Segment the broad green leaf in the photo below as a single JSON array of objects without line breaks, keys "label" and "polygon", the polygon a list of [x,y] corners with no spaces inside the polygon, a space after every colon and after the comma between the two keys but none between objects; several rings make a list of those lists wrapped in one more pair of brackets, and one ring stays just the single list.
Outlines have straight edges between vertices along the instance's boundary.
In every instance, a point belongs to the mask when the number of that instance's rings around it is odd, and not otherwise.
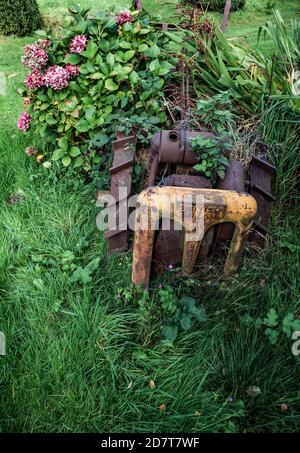
[{"label": "broad green leaf", "polygon": [[86,56],[87,58],[92,59],[94,58],[98,51],[98,47],[96,43],[92,40],[90,39],[87,46],[86,50],[83,53],[82,51],[82,55]]},{"label": "broad green leaf", "polygon": [[69,54],[64,58],[64,62],[68,64],[75,65],[76,65],[81,62],[81,57],[77,54]]},{"label": "broad green leaf", "polygon": [[77,157],[74,162],[73,166],[75,167],[73,168],[77,168],[83,165],[84,161],[85,160],[81,157]]},{"label": "broad green leaf", "polygon": [[127,62],[128,61],[133,58],[133,57],[135,53],[133,50],[129,50],[123,54],[123,60]]},{"label": "broad green leaf", "polygon": [[69,156],[65,156],[64,158],[63,156],[62,163],[65,167],[68,167],[70,165],[71,161],[71,157]]},{"label": "broad green leaf", "polygon": [[80,148],[78,147],[71,147],[70,151],[69,152],[70,156],[75,157],[79,156],[81,153]]},{"label": "broad green leaf", "polygon": [[63,150],[59,148],[54,151],[51,159],[54,161],[58,161],[59,160],[64,156],[64,152]]},{"label": "broad green leaf", "polygon": [[139,82],[139,76],[137,72],[133,70],[130,74],[129,77],[130,82],[134,85]]},{"label": "broad green leaf", "polygon": [[105,82],[105,88],[110,91],[116,91],[118,89],[118,85],[111,79],[107,79]]},{"label": "broad green leaf", "polygon": [[138,48],[139,53],[140,52],[144,52],[150,47],[146,44],[145,43],[141,44]]},{"label": "broad green leaf", "polygon": [[182,328],[182,329],[186,331],[190,329],[192,325],[192,320],[190,315],[188,314],[183,314],[180,319],[180,324]]},{"label": "broad green leaf", "polygon": [[126,41],[120,41],[119,46],[123,49],[131,49],[131,43]]},{"label": "broad green leaf", "polygon": [[109,64],[111,68],[113,67],[115,63],[115,59],[113,54],[109,52],[106,57],[106,60],[108,64]]},{"label": "broad green leaf", "polygon": [[169,325],[164,326],[162,330],[163,334],[168,341],[174,342],[177,336],[178,330],[178,329],[177,325],[173,324],[169,324]]}]

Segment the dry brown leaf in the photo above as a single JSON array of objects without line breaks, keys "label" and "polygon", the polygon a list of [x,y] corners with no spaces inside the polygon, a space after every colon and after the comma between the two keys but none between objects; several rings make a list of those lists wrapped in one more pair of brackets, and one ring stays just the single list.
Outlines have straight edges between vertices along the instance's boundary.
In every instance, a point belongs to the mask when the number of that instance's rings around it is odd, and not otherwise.
[{"label": "dry brown leaf", "polygon": [[166,408],[166,403],[165,405],[164,403],[159,406],[160,411],[164,411]]},{"label": "dry brown leaf", "polygon": [[285,413],[286,412],[288,411],[288,405],[284,403],[282,403],[280,407],[281,408],[281,412]]},{"label": "dry brown leaf", "polygon": [[259,387],[257,386],[250,386],[246,391],[246,393],[249,397],[254,398],[260,394],[261,394],[261,391]]},{"label": "dry brown leaf", "polygon": [[150,380],[149,385],[150,388],[153,389],[157,386],[156,385],[154,381],[155,380]]}]

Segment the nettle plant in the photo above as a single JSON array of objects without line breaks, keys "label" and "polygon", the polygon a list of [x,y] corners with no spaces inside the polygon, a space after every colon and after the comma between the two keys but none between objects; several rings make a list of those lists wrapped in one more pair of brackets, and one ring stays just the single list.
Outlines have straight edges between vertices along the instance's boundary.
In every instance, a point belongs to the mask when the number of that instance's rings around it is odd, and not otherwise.
[{"label": "nettle plant", "polygon": [[[179,40],[173,41],[171,33],[156,29],[151,25],[149,17],[143,11],[122,11],[116,16],[111,13],[101,11],[92,16],[87,9],[81,10],[77,5],[71,7],[68,24],[59,37],[50,37],[43,34],[37,42],[25,47],[22,62],[30,71],[25,81],[25,88],[23,94],[26,108],[19,118],[18,127],[25,132],[32,126],[42,139],[42,151],[37,158],[49,167],[50,160],[62,162],[65,167],[82,168],[87,171],[100,165],[103,159],[103,149],[109,149],[116,128],[127,133],[134,127],[139,137],[147,138],[159,126],[165,124],[166,119],[161,100],[162,90],[166,81],[177,62],[173,54]],[[31,155],[36,153],[27,151]]]},{"label": "nettle plant", "polygon": [[217,133],[211,137],[197,136],[191,140],[191,148],[198,157],[199,162],[193,168],[200,172],[215,183],[217,178],[224,179],[226,168],[229,164],[227,157],[231,149],[231,132],[234,121],[234,117],[232,113],[232,104],[228,93],[225,92],[209,98],[199,100],[195,112],[195,120],[206,128],[211,129]]}]

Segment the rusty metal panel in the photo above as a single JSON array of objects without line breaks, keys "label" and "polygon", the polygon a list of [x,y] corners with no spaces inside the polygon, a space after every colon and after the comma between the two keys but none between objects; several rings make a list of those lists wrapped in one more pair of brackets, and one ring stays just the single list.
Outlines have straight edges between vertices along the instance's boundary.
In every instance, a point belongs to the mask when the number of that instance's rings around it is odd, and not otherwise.
[{"label": "rusty metal panel", "polygon": [[[153,261],[157,272],[170,266],[174,267],[180,264],[181,262],[183,251],[183,232],[175,229],[174,221],[170,221],[170,230],[166,231],[160,229],[157,234],[154,249]],[[202,176],[181,175],[173,174],[164,179],[164,185],[166,186],[177,187],[211,189],[212,187],[211,182],[206,178]],[[211,232],[208,233],[204,239],[199,253],[202,258],[206,258],[213,239]]]},{"label": "rusty metal panel", "polygon": [[268,162],[262,158],[254,155],[249,165],[249,179],[250,177],[249,193],[256,199],[258,207],[256,216],[254,222],[254,230],[249,239],[261,246],[263,246],[268,232],[268,227],[271,216],[272,204],[275,200],[275,198],[272,194],[272,179],[276,169]]},{"label": "rusty metal panel", "polygon": [[[122,133],[116,132],[116,139],[113,143],[113,166],[110,168],[111,182],[110,194],[114,197],[116,202],[107,208],[113,213],[116,209],[117,225],[117,229],[108,231],[104,234],[108,242],[108,253],[110,254],[116,251],[122,252],[127,249],[128,234],[127,225],[120,225],[119,218],[120,209],[123,207],[128,210],[127,205],[127,198],[130,196],[132,187],[132,175],[135,158],[135,152],[136,138],[134,135],[127,137]],[[126,189],[127,197],[120,198],[120,189]]]},{"label": "rusty metal panel", "polygon": [[[245,177],[244,170],[243,166],[241,162],[236,160],[230,160],[229,165],[226,169],[224,179],[219,182],[218,188],[224,190],[233,190],[241,193],[245,192]],[[234,225],[228,224],[219,225],[216,229],[216,236],[217,240],[226,241],[232,239],[234,232]]]}]

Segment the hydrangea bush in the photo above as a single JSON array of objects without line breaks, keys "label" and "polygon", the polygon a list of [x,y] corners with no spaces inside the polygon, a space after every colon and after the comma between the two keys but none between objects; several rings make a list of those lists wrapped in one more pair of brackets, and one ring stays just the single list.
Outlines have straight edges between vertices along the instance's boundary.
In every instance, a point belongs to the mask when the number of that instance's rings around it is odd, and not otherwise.
[{"label": "hydrangea bush", "polygon": [[101,153],[110,146],[116,127],[121,131],[135,126],[142,136],[143,130],[163,125],[166,120],[162,100],[162,91],[166,81],[177,62],[173,56],[174,48],[181,45],[177,39],[173,40],[172,33],[151,26],[149,17],[140,11],[122,11],[116,16],[102,11],[94,15],[75,6],[70,9],[69,25],[65,28],[60,36],[54,37],[44,36],[35,43],[25,47],[22,62],[29,72],[24,82],[24,110],[18,122],[18,128],[25,132],[31,127],[40,135],[43,148],[42,154],[46,160],[59,161],[66,167],[71,166],[88,170],[101,163]]}]

